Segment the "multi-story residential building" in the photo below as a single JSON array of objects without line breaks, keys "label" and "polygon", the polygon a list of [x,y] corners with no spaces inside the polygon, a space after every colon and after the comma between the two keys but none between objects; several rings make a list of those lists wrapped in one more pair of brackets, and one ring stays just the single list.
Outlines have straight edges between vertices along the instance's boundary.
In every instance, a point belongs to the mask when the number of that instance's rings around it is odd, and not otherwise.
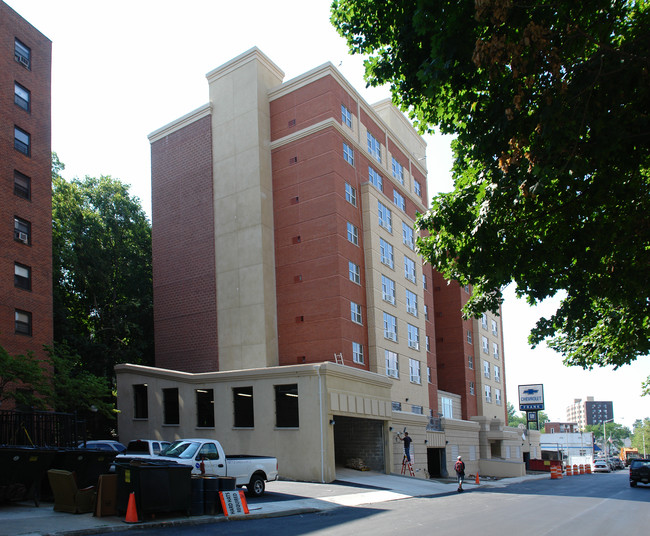
[{"label": "multi-story residential building", "polygon": [[[436,332],[439,328],[434,315],[434,273],[417,255],[413,228],[416,214],[427,210],[425,143],[404,116],[387,101],[369,106],[329,62],[284,83],[282,71],[257,49],[252,49],[207,74],[210,103],[151,133],[155,328],[157,369],[123,364],[117,368],[121,437],[162,434],[169,438],[228,431],[220,437],[230,451],[247,451],[262,440],[270,452],[278,456],[287,476],[327,481],[335,477],[335,465],[360,456],[378,470],[399,471],[403,453],[396,432],[409,429],[417,476],[446,474],[458,452],[466,454],[468,466],[478,469],[479,437],[486,423],[466,420],[478,416],[474,408],[460,415],[467,393],[452,386],[442,400],[452,411],[440,420]],[[503,440],[512,442],[514,459],[522,460],[520,433],[512,433]],[[297,438],[305,448],[296,451]]]},{"label": "multi-story residential building", "polygon": [[595,401],[593,396],[588,396],[585,401],[578,398],[574,399],[574,403],[566,408],[567,420],[572,421],[577,423],[580,430],[584,430],[585,426],[590,425],[598,425],[608,422],[612,422],[614,418],[613,405],[613,401]]},{"label": "multi-story residential building", "polygon": [[434,272],[434,292],[435,326],[437,341],[438,382],[441,390],[460,394],[462,403],[462,419],[469,419],[476,416],[504,420],[507,414],[505,394],[505,361],[504,357],[501,316],[490,313],[483,314],[481,318],[464,320],[459,313],[471,295],[471,286],[460,286],[457,282],[447,282],[439,273]]},{"label": "multi-story residential building", "polygon": [[[32,350],[37,357],[43,357],[43,345],[52,343],[52,337],[51,138],[51,41],[7,5],[0,0],[0,275],[0,345],[11,354],[23,354]],[[11,409],[8,404],[1,409]]]}]

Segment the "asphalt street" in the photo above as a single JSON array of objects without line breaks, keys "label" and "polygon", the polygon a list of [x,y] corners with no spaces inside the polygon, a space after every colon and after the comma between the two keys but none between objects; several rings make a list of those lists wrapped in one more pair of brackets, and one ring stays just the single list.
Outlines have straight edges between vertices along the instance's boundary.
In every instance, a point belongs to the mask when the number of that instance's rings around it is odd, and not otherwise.
[{"label": "asphalt street", "polygon": [[432,534],[457,535],[478,534],[485,536],[524,535],[528,536],[557,535],[586,536],[632,534],[647,534],[650,526],[650,486],[629,487],[627,470],[614,473],[593,475],[586,478],[565,478],[559,481],[547,479],[526,481],[500,488],[475,488],[462,494],[452,493],[437,496],[408,498],[367,505],[337,508],[323,512],[286,517],[236,521],[214,525],[209,524],[196,526],[147,529],[136,529],[130,533],[151,536],[187,535],[198,536],[218,533],[222,535],[259,535],[278,534],[290,536],[304,535],[333,536],[347,535],[362,536],[376,536],[400,533],[409,535]]}]

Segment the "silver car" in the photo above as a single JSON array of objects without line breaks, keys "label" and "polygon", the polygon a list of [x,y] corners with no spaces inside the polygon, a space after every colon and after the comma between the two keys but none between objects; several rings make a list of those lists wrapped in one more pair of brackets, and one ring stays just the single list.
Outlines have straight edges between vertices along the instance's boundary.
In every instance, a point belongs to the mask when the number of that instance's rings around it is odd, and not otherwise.
[{"label": "silver car", "polygon": [[596,460],[594,463],[593,468],[594,472],[607,472],[607,473],[611,472],[611,468],[609,464],[606,460]]}]

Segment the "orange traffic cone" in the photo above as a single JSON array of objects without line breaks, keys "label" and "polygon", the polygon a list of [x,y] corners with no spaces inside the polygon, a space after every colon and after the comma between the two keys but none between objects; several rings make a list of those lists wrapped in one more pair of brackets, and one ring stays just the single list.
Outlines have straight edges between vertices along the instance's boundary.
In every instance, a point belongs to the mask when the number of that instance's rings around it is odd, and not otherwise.
[{"label": "orange traffic cone", "polygon": [[139,523],[138,519],[134,492],[131,492],[129,498],[125,522],[128,523]]},{"label": "orange traffic cone", "polygon": [[480,484],[479,475],[479,473],[477,472],[475,480],[475,482],[478,486]]}]

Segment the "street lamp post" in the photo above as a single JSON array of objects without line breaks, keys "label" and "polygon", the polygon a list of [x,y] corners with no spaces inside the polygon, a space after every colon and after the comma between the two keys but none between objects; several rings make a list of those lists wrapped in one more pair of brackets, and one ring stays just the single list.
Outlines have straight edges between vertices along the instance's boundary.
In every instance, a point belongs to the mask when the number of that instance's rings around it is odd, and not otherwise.
[{"label": "street lamp post", "polygon": [[606,460],[608,458],[606,438],[606,423],[609,422],[613,422],[614,418],[603,421],[603,449],[605,456]]}]

